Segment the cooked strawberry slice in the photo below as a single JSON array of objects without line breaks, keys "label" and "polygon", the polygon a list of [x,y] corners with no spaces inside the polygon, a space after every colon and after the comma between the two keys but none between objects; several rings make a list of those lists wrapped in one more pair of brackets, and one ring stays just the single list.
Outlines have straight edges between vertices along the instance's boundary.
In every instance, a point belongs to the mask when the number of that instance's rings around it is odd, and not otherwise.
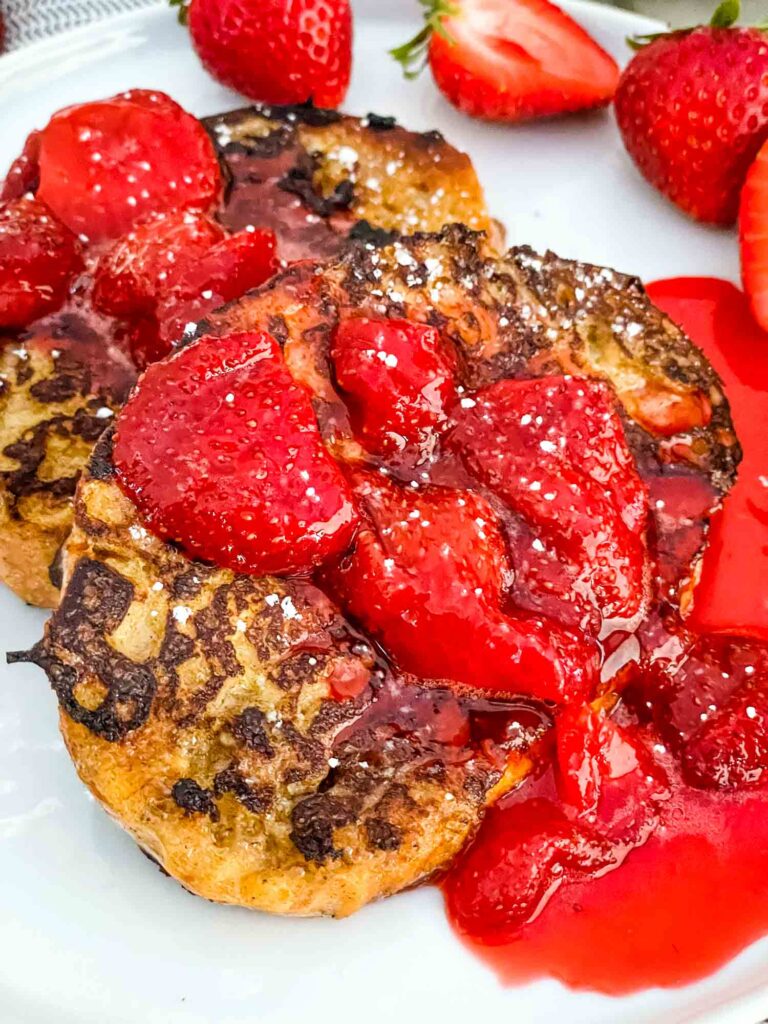
[{"label": "cooked strawberry slice", "polygon": [[37,189],[39,182],[39,156],[41,132],[33,131],[28,137],[21,155],[14,160],[3,183],[0,193],[0,201],[17,199],[28,193],[34,193]]},{"label": "cooked strawberry slice", "polygon": [[150,528],[160,536],[178,542],[188,554],[244,573],[308,573],[325,559],[345,549],[352,537],[357,519],[349,487],[322,444],[309,393],[291,379],[278,344],[266,333],[238,333],[219,338],[207,337],[181,351],[173,359],[150,366],[120,416],[113,453],[119,481]]},{"label": "cooked strawberry slice", "polygon": [[222,190],[222,177],[213,145],[201,124],[163,93],[135,90],[107,100],[67,108],[55,114],[40,136],[38,196],[74,231],[94,241],[118,238],[149,214],[192,207],[208,209],[218,201]]},{"label": "cooked strawberry slice", "polygon": [[70,283],[83,266],[80,244],[74,234],[52,214],[44,204],[32,198],[25,197],[0,205],[0,327],[19,329],[59,307],[67,296]]},{"label": "cooked strawberry slice", "polygon": [[745,788],[764,784],[768,778],[768,645],[743,638],[724,635],[696,635],[679,623],[650,619],[640,634],[643,646],[649,652],[642,668],[628,691],[628,697],[642,715],[652,720],[659,733],[681,759],[686,780],[701,788]]},{"label": "cooked strawberry slice", "polygon": [[683,768],[686,778],[694,784],[704,788],[741,789],[765,785],[768,775],[768,672],[762,678],[738,689],[718,710],[704,712],[708,717],[686,746],[683,755]]},{"label": "cooked strawberry slice", "polygon": [[208,216],[198,211],[184,210],[159,214],[138,225],[111,248],[100,260],[95,273],[92,300],[97,309],[116,316],[133,318],[155,312],[158,298],[173,287],[181,273],[225,237],[225,230]]},{"label": "cooked strawberry slice", "polygon": [[196,324],[216,308],[243,295],[268,280],[278,268],[275,233],[269,229],[244,229],[219,243],[196,261],[187,265],[172,287],[162,298],[158,306],[158,316],[162,349],[159,355],[165,355],[174,344],[182,339],[189,325]]},{"label": "cooked strawberry slice", "polygon": [[447,441],[460,454],[468,468],[503,501],[578,567],[580,582],[589,586],[604,617],[630,617],[638,611],[645,598],[647,493],[634,464],[609,388],[600,382],[560,377],[523,381],[504,380],[463,401],[455,413],[457,423]]},{"label": "cooked strawberry slice", "polygon": [[355,431],[361,442],[369,451],[381,454],[401,450],[409,444],[417,445],[428,441],[431,432],[446,421],[446,408],[455,394],[453,379],[455,362],[435,328],[405,320],[380,320],[359,317],[342,320],[336,332],[331,349],[338,385],[344,393]]},{"label": "cooked strawberry slice", "polygon": [[470,845],[453,866],[443,886],[450,917],[461,933],[478,938],[486,945],[496,945],[514,940],[522,926],[536,915],[553,892],[572,873],[578,876],[598,873],[616,865],[617,855],[611,840],[582,825],[570,821],[559,807],[548,799],[535,798],[507,807],[493,807],[485,817],[477,841]]},{"label": "cooked strawberry slice", "polygon": [[528,694],[560,703],[584,697],[594,679],[596,661],[594,648],[543,617],[506,614],[502,607],[504,585],[510,572],[504,539],[495,513],[482,497],[472,492],[431,488],[419,492],[401,487],[379,474],[359,471],[352,476],[358,505],[366,512],[353,553],[325,573],[326,582],[341,604],[376,638],[404,670],[425,678],[446,680],[494,693]]},{"label": "cooked strawberry slice", "polygon": [[[602,781],[600,794],[585,809],[591,813],[583,820],[576,819],[548,798],[553,788],[547,775],[526,785],[489,811],[475,840],[452,868],[444,885],[449,912],[461,931],[489,945],[515,940],[521,927],[540,913],[556,888],[618,867],[632,849],[644,843],[657,826],[661,808],[669,796],[669,783],[663,771],[652,762],[641,737],[605,719],[601,728],[604,737],[598,776]],[[532,785],[536,795],[528,796]]]},{"label": "cooked strawberry slice", "polygon": [[[611,100],[618,84],[619,70],[615,61],[570,16],[546,0],[425,0],[429,61],[435,81],[448,100],[465,113],[484,119],[516,121],[603,106]],[[413,42],[392,52],[408,68],[420,59],[425,33],[420,33]]]},{"label": "cooked strawberry slice", "polygon": [[768,330],[768,142],[760,150],[748,173],[741,194],[739,217],[739,228],[742,278],[755,318],[762,328]]}]

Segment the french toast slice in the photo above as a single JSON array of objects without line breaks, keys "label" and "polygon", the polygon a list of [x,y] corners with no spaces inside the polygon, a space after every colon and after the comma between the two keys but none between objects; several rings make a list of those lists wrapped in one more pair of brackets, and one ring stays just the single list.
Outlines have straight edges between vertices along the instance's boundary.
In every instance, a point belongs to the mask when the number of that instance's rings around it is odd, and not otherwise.
[{"label": "french toast slice", "polygon": [[[280,257],[288,261],[328,256],[342,249],[347,237],[383,239],[394,233],[436,229],[457,220],[485,230],[492,228],[472,162],[435,132],[413,133],[395,124],[394,119],[371,115],[361,119],[309,106],[292,107],[250,107],[203,121],[213,138],[229,184],[219,218],[232,231],[251,225],[274,228]],[[71,526],[73,488],[95,441],[110,419],[102,410],[118,410],[135,380],[121,322],[98,316],[90,309],[87,294],[18,336],[2,339],[0,409],[0,578],[28,603],[54,608],[59,596],[57,554]],[[52,359],[51,351],[66,350],[66,358]]]},{"label": "french toast slice", "polygon": [[[520,717],[501,767],[450,729],[422,727],[440,721],[439,710],[466,708],[445,684],[399,675],[317,586],[302,579],[255,578],[193,561],[149,532],[117,483],[106,434],[77,489],[74,528],[65,546],[63,599],[39,645],[24,656],[45,668],[60,703],[62,734],[81,778],[111,813],[183,886],[210,899],[286,914],[348,914],[369,901],[415,884],[448,863],[476,829],[486,805],[527,773],[533,746],[549,722],[546,707],[512,702],[506,712]],[[455,350],[461,383],[468,390],[505,378],[571,374],[609,380],[623,409],[627,439],[653,499],[655,482],[673,479],[694,482],[706,494],[701,524],[733,483],[740,452],[719,380],[701,353],[648,299],[634,278],[517,248],[501,258],[483,235],[454,225],[437,234],[405,238],[383,248],[357,246],[327,264],[298,264],[210,318],[201,329],[210,333],[266,328],[280,341],[293,376],[311,388],[327,446],[342,460],[365,458],[348,434],[329,368],[330,334],[345,311],[434,323]],[[362,677],[369,684],[354,698],[339,694],[337,680]],[[665,519],[652,499],[655,528],[663,539]],[[676,571],[690,573],[690,549]]]}]

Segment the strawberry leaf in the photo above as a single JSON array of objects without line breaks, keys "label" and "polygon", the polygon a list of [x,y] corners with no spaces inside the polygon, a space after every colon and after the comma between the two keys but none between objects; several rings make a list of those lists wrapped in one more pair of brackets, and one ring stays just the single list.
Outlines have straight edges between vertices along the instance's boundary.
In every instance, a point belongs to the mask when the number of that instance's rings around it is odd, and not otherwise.
[{"label": "strawberry leaf", "polygon": [[740,0],[723,0],[715,11],[710,22],[710,26],[714,28],[730,28],[737,20],[740,13]]},{"label": "strawberry leaf", "polygon": [[[722,0],[713,15],[709,23],[709,28],[726,29],[732,27],[738,19],[740,14],[740,0]],[[655,40],[663,37],[673,32],[672,28],[667,32],[663,32],[637,35],[626,38],[626,42],[632,50],[637,51]],[[677,33],[688,33],[694,31],[697,26],[673,30]],[[762,30],[768,29],[768,25],[757,25],[756,27]]]},{"label": "strawberry leaf", "polygon": [[[418,0],[424,9],[424,26],[414,37],[404,44],[390,50],[389,54],[402,66],[404,76],[410,80],[418,77],[428,62],[429,41],[434,31],[450,43],[454,43],[444,24],[444,19],[456,16],[460,9],[448,0]],[[171,2],[183,2],[183,0],[171,0]]]}]

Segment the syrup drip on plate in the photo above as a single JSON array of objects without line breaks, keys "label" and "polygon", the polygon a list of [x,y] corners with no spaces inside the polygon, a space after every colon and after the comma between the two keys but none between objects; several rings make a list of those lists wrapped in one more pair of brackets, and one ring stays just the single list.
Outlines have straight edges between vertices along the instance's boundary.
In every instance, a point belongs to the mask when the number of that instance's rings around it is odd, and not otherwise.
[{"label": "syrup drip on plate", "polygon": [[[477,838],[442,882],[449,916],[460,937],[508,984],[551,975],[572,986],[620,995],[646,987],[682,985],[711,973],[768,930],[768,725],[768,675],[764,642],[768,634],[768,338],[753,324],[744,295],[725,281],[692,278],[659,282],[649,288],[650,297],[698,343],[723,379],[744,453],[738,481],[714,523],[690,617],[684,625],[672,608],[662,604],[634,635],[641,659],[625,669],[623,702],[611,720],[597,707],[590,728],[582,728],[582,749],[559,724],[542,773],[526,781],[492,808]],[[658,483],[665,505],[658,556],[662,578],[666,557],[695,551],[699,539],[685,526],[707,502],[680,478],[649,483],[653,501]]]}]

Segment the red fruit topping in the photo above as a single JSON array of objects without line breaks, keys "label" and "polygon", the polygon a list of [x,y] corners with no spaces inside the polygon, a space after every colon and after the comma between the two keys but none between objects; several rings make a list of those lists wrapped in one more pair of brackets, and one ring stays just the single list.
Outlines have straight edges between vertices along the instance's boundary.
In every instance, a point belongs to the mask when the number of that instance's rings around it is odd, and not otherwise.
[{"label": "red fruit topping", "polygon": [[[604,719],[599,730],[581,742],[582,749],[595,748],[598,765],[592,768],[593,778],[603,785],[598,795],[588,786],[580,789],[579,796],[588,796],[581,809],[590,812],[588,819],[577,820],[554,802],[553,786],[548,775],[506,798],[487,815],[476,839],[451,870],[444,885],[449,914],[460,931],[490,946],[518,939],[521,928],[539,914],[559,886],[601,874],[620,865],[630,851],[645,842],[657,824],[661,806],[669,797],[669,785],[664,772],[652,763],[643,743],[626,729]],[[591,714],[578,709],[567,728],[574,728],[580,717],[586,726]],[[598,731],[603,735],[603,749],[597,750]],[[565,749],[573,747],[569,738]]]},{"label": "red fruit topping", "polygon": [[647,493],[635,467],[609,387],[599,382],[561,377],[524,381],[502,381],[461,402],[455,414],[458,423],[446,441],[460,453],[470,471],[555,546],[561,557],[573,561],[580,584],[589,586],[604,617],[632,617],[641,607],[645,597]]},{"label": "red fruit topping", "polygon": [[451,103],[472,116],[494,120],[517,121],[603,106],[612,99],[620,75],[616,62],[571,17],[547,0],[425,0],[427,26],[412,42],[391,52],[408,69],[419,65],[426,45],[431,69],[437,85]]},{"label": "red fruit topping", "polygon": [[73,106],[55,114],[40,136],[38,196],[74,231],[96,241],[119,237],[127,232],[148,214],[192,207],[208,209],[219,200],[223,186],[214,146],[201,124],[163,93],[135,90],[104,101]]},{"label": "red fruit topping", "polygon": [[533,799],[508,809],[492,808],[486,816],[477,840],[455,864],[444,884],[448,911],[454,924],[461,933],[473,936],[481,935],[485,944],[492,945],[510,941],[524,924],[532,918],[562,882],[566,868],[580,874],[595,873],[615,864],[616,854],[609,840],[597,834],[587,826],[572,823],[553,802],[542,799]]},{"label": "red fruit topping", "polygon": [[[214,78],[253,100],[282,104],[300,104],[310,100],[318,106],[337,107],[347,92],[351,67],[352,17],[348,0],[191,0],[186,13],[193,44],[202,62]],[[170,0],[175,5],[184,0]]]},{"label": "red fruit topping", "polygon": [[740,789],[764,785],[768,776],[768,672],[764,672],[763,677],[752,684],[739,689],[716,711],[711,713],[686,746],[683,756],[683,773],[690,783],[706,788],[731,788]]},{"label": "red fruit topping", "polygon": [[22,328],[41,316],[58,308],[67,296],[70,283],[83,266],[79,242],[69,229],[62,224],[43,203],[31,198],[22,198],[0,205],[0,327],[18,329]]},{"label": "red fruit topping", "polygon": [[134,318],[139,315],[154,313],[159,296],[170,290],[181,273],[225,237],[225,230],[204,213],[188,210],[160,214],[139,225],[114,245],[100,260],[95,273],[92,300],[96,308],[113,315]]},{"label": "red fruit topping", "polygon": [[331,350],[337,381],[345,396],[355,430],[362,444],[370,451],[381,454],[401,450],[408,444],[420,444],[428,441],[430,432],[445,422],[445,410],[455,395],[453,379],[455,363],[435,328],[405,320],[377,320],[361,317],[342,321],[337,330]]},{"label": "red fruit topping", "polygon": [[768,776],[768,647],[764,644],[726,636],[697,636],[675,622],[663,624],[652,620],[643,630],[643,645],[649,653],[644,669],[629,691],[629,696],[640,714],[651,719],[661,735],[682,760],[684,778],[693,785],[705,788],[742,788],[764,784]]},{"label": "red fruit topping", "polygon": [[4,181],[0,195],[0,201],[10,200],[19,198],[28,193],[36,192],[39,182],[39,156],[41,132],[33,131],[28,137],[21,155],[13,162]]},{"label": "red fruit topping", "polygon": [[597,812],[605,780],[619,779],[638,769],[648,756],[629,737],[628,733],[609,718],[604,710],[585,705],[581,707],[567,707],[559,713],[556,724],[558,790],[562,800],[581,815]]},{"label": "red fruit topping", "polygon": [[150,364],[163,357],[167,352],[167,348],[160,338],[156,318],[141,316],[127,323],[124,337],[136,368],[143,370]]},{"label": "red fruit topping", "polygon": [[275,233],[269,229],[243,230],[223,240],[194,262],[188,264],[173,286],[163,297],[158,306],[158,316],[162,349],[159,355],[165,355],[177,341],[181,340],[189,324],[196,324],[216,308],[239,297],[268,280],[278,268]]},{"label": "red fruit topping", "polygon": [[768,405],[768,335],[755,324],[744,294],[730,282],[708,278],[680,278],[649,285],[650,299],[672,317],[703,351],[723,380],[737,435],[744,453],[735,486],[730,490],[722,509],[713,518],[689,622],[697,631],[746,635],[768,641],[768,492],[768,432],[765,428],[765,410]]},{"label": "red fruit topping", "polygon": [[357,521],[349,487],[322,444],[309,393],[291,379],[278,344],[266,333],[238,333],[219,338],[203,338],[168,361],[150,366],[121,414],[115,440],[114,457],[120,483],[150,528],[161,536],[178,542],[189,554],[241,572],[257,573],[305,573],[349,545]]},{"label": "red fruit topping", "polygon": [[768,50],[765,33],[757,28],[731,27],[727,18],[720,17],[714,25],[657,36],[640,49],[624,70],[616,93],[615,106],[618,124],[629,153],[646,179],[688,214],[701,221],[727,225],[736,219],[740,192],[749,167],[768,134]]},{"label": "red fruit topping", "polygon": [[473,492],[432,488],[420,492],[401,488],[379,474],[358,472],[353,476],[358,505],[366,512],[353,553],[325,573],[326,582],[347,611],[378,639],[404,670],[426,678],[448,680],[494,693],[526,694],[563,703],[584,697],[593,681],[596,665],[595,649],[543,617],[506,615],[502,608],[504,585],[510,572],[504,539],[493,510],[483,498]]}]

